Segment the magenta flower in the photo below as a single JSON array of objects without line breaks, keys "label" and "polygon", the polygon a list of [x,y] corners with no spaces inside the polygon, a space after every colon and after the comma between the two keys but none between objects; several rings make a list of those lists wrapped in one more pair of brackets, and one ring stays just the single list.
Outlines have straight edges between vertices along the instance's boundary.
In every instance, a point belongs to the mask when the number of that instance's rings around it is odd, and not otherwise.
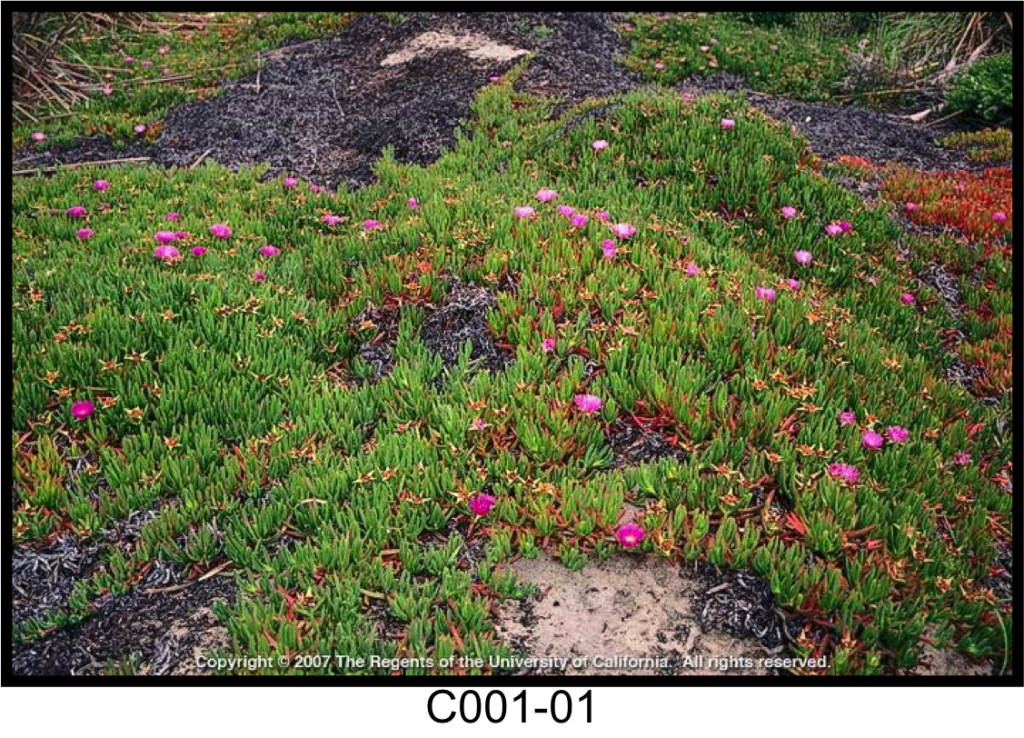
[{"label": "magenta flower", "polygon": [[769,302],[774,302],[776,297],[776,293],[774,289],[765,287],[758,286],[755,291],[756,299],[760,301]]},{"label": "magenta flower", "polygon": [[527,219],[535,217],[535,212],[534,208],[527,206],[521,206],[515,208],[514,213],[517,218],[522,219]]},{"label": "magenta flower", "polygon": [[589,415],[601,410],[603,403],[601,399],[595,395],[589,394],[579,394],[574,397],[575,406],[583,413]]},{"label": "magenta flower", "polygon": [[144,68],[150,68],[153,66],[153,62],[150,60],[143,60],[140,65]]},{"label": "magenta flower", "polygon": [[170,46],[165,45],[163,46],[162,46],[158,49],[158,53],[162,55],[168,54],[170,50]]},{"label": "magenta flower", "polygon": [[200,256],[204,255],[207,251],[206,247],[201,246],[197,246],[191,249],[191,253],[195,256]]},{"label": "magenta flower", "polygon": [[632,225],[628,223],[618,223],[610,226],[612,233],[617,237],[621,239],[628,239],[636,233],[636,228]]},{"label": "magenta flower", "polygon": [[276,256],[280,254],[280,249],[272,245],[264,245],[259,251],[260,256],[267,257],[272,257]]},{"label": "magenta flower", "polygon": [[838,221],[837,224],[839,228],[842,233],[849,233],[853,231],[853,225],[848,221]]},{"label": "magenta flower", "polygon": [[699,276],[703,272],[698,265],[691,261],[688,261],[686,265],[686,274],[690,277],[695,277]]},{"label": "magenta flower", "polygon": [[331,214],[327,214],[323,216],[323,222],[327,225],[331,227],[338,225],[341,221],[343,219],[339,216]]},{"label": "magenta flower", "polygon": [[886,430],[886,435],[890,442],[898,444],[903,443],[909,439],[910,435],[909,431],[907,429],[900,426],[891,426]]},{"label": "magenta flower", "polygon": [[556,342],[554,338],[544,338],[541,344],[542,350],[546,352],[550,352],[554,350],[556,346]]},{"label": "magenta flower", "polygon": [[123,58],[124,62],[128,64],[134,63],[135,59],[135,57],[130,55],[125,55]]},{"label": "magenta flower", "polygon": [[91,415],[95,410],[94,404],[89,401],[84,400],[73,403],[71,407],[71,415],[77,420],[83,420]]},{"label": "magenta flower", "polygon": [[735,126],[735,121],[732,119],[721,119],[721,128],[724,130],[732,130]]},{"label": "magenta flower", "polygon": [[829,223],[824,227],[825,232],[830,236],[837,236],[843,232],[841,228],[838,224],[834,223]]},{"label": "magenta flower", "polygon": [[419,210],[419,204],[417,198],[411,196],[407,201],[407,205],[408,209],[413,210]]},{"label": "magenta flower", "polygon": [[370,231],[382,229],[383,225],[380,221],[373,219],[368,219],[363,222],[362,226],[365,230]]},{"label": "magenta flower", "polygon": [[481,418],[475,418],[470,425],[471,430],[477,431],[481,431],[487,429],[487,423]]},{"label": "magenta flower", "polygon": [[660,71],[665,69],[665,63],[659,60],[655,62],[653,66],[655,70],[656,70]]},{"label": "magenta flower", "polygon": [[913,304],[917,301],[915,297],[912,293],[906,292],[908,293],[903,293],[901,297],[901,301],[906,304]]},{"label": "magenta flower", "polygon": [[552,189],[542,188],[535,195],[536,199],[545,203],[555,200],[558,196],[558,192]]},{"label": "magenta flower", "polygon": [[133,129],[136,134],[142,134],[146,132],[147,128],[145,124],[136,124]]},{"label": "magenta flower", "polygon": [[229,239],[232,235],[232,230],[227,224],[213,224],[210,228],[211,235],[220,239]]},{"label": "magenta flower", "polygon": [[295,188],[298,184],[298,179],[290,176],[283,179],[283,186],[287,189],[291,189]]},{"label": "magenta flower", "polygon": [[632,549],[638,547],[644,539],[645,534],[643,529],[634,523],[627,523],[616,529],[616,536],[620,544],[627,549]]},{"label": "magenta flower", "polygon": [[614,259],[616,256],[617,250],[615,241],[611,239],[605,239],[601,244],[604,259]]},{"label": "magenta flower", "polygon": [[783,282],[789,289],[793,291],[797,291],[800,289],[801,285],[800,281],[792,278],[788,278]]},{"label": "magenta flower", "polygon": [[908,213],[916,211],[918,208],[917,204],[913,202],[906,202],[904,205],[904,211]]},{"label": "magenta flower", "polygon": [[157,242],[161,244],[167,244],[176,241],[179,237],[177,233],[178,232],[163,231],[155,233],[154,237]]},{"label": "magenta flower", "polygon": [[596,140],[592,143],[592,147],[594,151],[599,152],[604,150],[608,148],[609,144],[606,140],[600,139]]},{"label": "magenta flower", "polygon": [[488,80],[492,83],[498,83],[501,79],[502,78],[498,75],[491,75]]},{"label": "magenta flower", "polygon": [[309,187],[311,192],[315,194],[319,194],[324,192],[325,188],[319,185],[311,184]]},{"label": "magenta flower", "polygon": [[966,466],[970,464],[972,460],[972,457],[970,453],[964,451],[960,451],[955,453],[953,457],[953,462],[958,466]]},{"label": "magenta flower", "polygon": [[113,93],[113,86],[108,83],[104,84],[101,90],[104,96],[111,96]]},{"label": "magenta flower", "polygon": [[595,218],[600,221],[606,223],[610,221],[611,217],[609,212],[605,210],[600,210],[595,213]]},{"label": "magenta flower", "polygon": [[155,248],[153,252],[153,256],[158,259],[164,261],[172,261],[178,259],[180,256],[178,249],[172,246],[166,245],[162,245]]},{"label": "magenta flower", "polygon": [[262,281],[266,279],[266,274],[261,271],[256,271],[251,275],[251,279],[255,281]]},{"label": "magenta flower", "polygon": [[94,230],[87,228],[83,228],[76,231],[76,235],[79,240],[85,241],[90,239],[94,234]]},{"label": "magenta flower", "polygon": [[571,223],[574,228],[578,229],[582,229],[587,225],[588,221],[588,216],[581,214],[575,214],[571,219]]},{"label": "magenta flower", "polygon": [[46,140],[46,134],[40,131],[35,131],[30,136],[31,140],[35,142],[41,142]]},{"label": "magenta flower", "polygon": [[856,484],[859,480],[860,474],[858,469],[854,466],[843,463],[834,463],[829,465],[828,472],[833,478],[839,479],[849,484]]},{"label": "magenta flower", "polygon": [[851,410],[845,410],[840,412],[838,416],[839,423],[844,426],[852,425],[857,422],[856,414]]},{"label": "magenta flower", "polygon": [[862,439],[862,444],[865,449],[870,450],[880,450],[885,442],[882,436],[874,431],[869,430],[864,432]]},{"label": "magenta flower", "polygon": [[66,214],[70,217],[75,218],[79,218],[83,217],[88,213],[85,207],[80,205],[76,205],[71,207],[67,209]]},{"label": "magenta flower", "polygon": [[798,213],[797,209],[791,206],[785,206],[781,208],[781,213],[784,218],[788,220],[796,217]]},{"label": "magenta flower", "polygon": [[1001,211],[995,211],[992,216],[992,220],[995,222],[1005,222],[1008,217],[1005,212]]},{"label": "magenta flower", "polygon": [[110,184],[108,180],[102,179],[94,180],[93,187],[96,190],[105,190],[109,188]]},{"label": "magenta flower", "polygon": [[798,250],[794,252],[794,259],[800,264],[806,266],[811,264],[813,259],[812,253],[805,250]]},{"label": "magenta flower", "polygon": [[469,505],[471,512],[478,517],[486,516],[496,504],[496,497],[485,493],[477,493],[470,498]]},{"label": "magenta flower", "polygon": [[189,233],[185,231],[176,231],[174,235],[178,240],[182,240],[186,239],[190,237]]},{"label": "magenta flower", "polygon": [[178,212],[173,211],[165,214],[165,220],[170,221],[175,221],[179,220],[181,216]]},{"label": "magenta flower", "polygon": [[559,205],[556,209],[558,213],[562,215],[567,218],[569,218],[574,215],[576,209],[571,206],[565,205]]}]

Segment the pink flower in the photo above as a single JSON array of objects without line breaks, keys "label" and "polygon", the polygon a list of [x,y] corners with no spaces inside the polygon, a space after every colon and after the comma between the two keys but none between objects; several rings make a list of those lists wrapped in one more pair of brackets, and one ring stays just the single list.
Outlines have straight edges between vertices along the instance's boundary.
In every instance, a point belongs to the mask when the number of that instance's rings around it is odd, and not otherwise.
[{"label": "pink flower", "polygon": [[592,414],[600,410],[603,406],[602,400],[597,396],[589,394],[577,394],[574,399],[575,405],[580,411],[587,415]]},{"label": "pink flower", "polygon": [[834,463],[828,466],[828,473],[833,477],[841,480],[849,484],[856,484],[859,480],[860,474],[858,469],[854,466],[842,463]]},{"label": "pink flower", "polygon": [[502,78],[498,75],[492,75],[488,78],[491,83],[496,83],[500,81],[501,79]]},{"label": "pink flower", "polygon": [[310,191],[316,194],[324,193],[325,188],[319,185],[311,184],[309,187]]},{"label": "pink flower", "polygon": [[556,342],[554,338],[544,338],[541,344],[542,350],[546,352],[550,352],[554,350],[556,346]]},{"label": "pink flower", "polygon": [[890,442],[898,444],[903,443],[909,439],[910,435],[908,430],[900,426],[891,426],[886,430],[886,435]]},{"label": "pink flower", "polygon": [[558,213],[562,215],[567,218],[569,218],[574,215],[576,209],[571,206],[565,205],[559,205],[556,209]]},{"label": "pink flower", "polygon": [[227,224],[213,224],[210,228],[211,235],[220,239],[229,239],[232,235],[232,230]]},{"label": "pink flower", "polygon": [[153,66],[153,62],[150,60],[143,60],[140,65],[144,68],[150,68]]},{"label": "pink flower", "polygon": [[487,423],[481,418],[475,418],[470,425],[471,430],[477,431],[481,431],[487,429]]},{"label": "pink flower", "polygon": [[113,93],[113,86],[109,84],[104,84],[101,90],[104,96],[111,96]]},{"label": "pink flower", "polygon": [[290,176],[283,179],[283,186],[287,189],[291,189],[295,188],[298,184],[298,179]]},{"label": "pink flower", "polygon": [[130,64],[134,62],[135,61],[135,57],[130,55],[124,55],[123,59],[125,63]]},{"label": "pink flower", "polygon": [[916,301],[916,297],[911,293],[907,292],[902,294],[901,301],[905,304],[914,304]]},{"label": "pink flower", "polygon": [[614,259],[616,256],[617,250],[615,241],[611,239],[605,239],[601,244],[604,259]]},{"label": "pink flower", "polygon": [[824,229],[826,233],[831,236],[835,236],[840,235],[843,231],[842,227],[837,223],[828,223]]},{"label": "pink flower", "polygon": [[419,204],[417,198],[411,196],[407,201],[407,205],[408,209],[413,210],[419,210]]},{"label": "pink flower", "polygon": [[206,247],[200,246],[195,246],[190,252],[195,256],[200,256],[204,255],[207,251]]},{"label": "pink flower", "polygon": [[147,128],[145,124],[136,124],[133,129],[136,134],[142,134],[146,132]]},{"label": "pink flower", "polygon": [[190,237],[189,233],[185,231],[177,231],[174,235],[178,240],[182,240],[186,239]]},{"label": "pink flower", "polygon": [[788,278],[783,282],[790,290],[795,291],[799,290],[801,286],[800,281],[792,278]]},{"label": "pink flower", "polygon": [[30,136],[31,140],[35,142],[41,142],[46,140],[46,134],[40,131],[35,131]]},{"label": "pink flower", "polygon": [[602,222],[610,222],[610,213],[605,210],[600,210],[595,213],[595,218]]},{"label": "pink flower", "polygon": [[856,414],[850,410],[841,411],[838,416],[839,423],[844,426],[852,425],[857,422]]},{"label": "pink flower", "polygon": [[654,68],[655,69],[660,71],[665,69],[665,63],[659,60],[655,62],[653,66]]},{"label": "pink flower", "polygon": [[731,119],[722,119],[720,125],[723,130],[732,130],[735,126],[735,121]]},{"label": "pink flower", "polygon": [[332,227],[337,225],[341,222],[342,218],[339,216],[331,214],[327,214],[323,216],[323,222],[327,225]]},{"label": "pink flower", "polygon": [[165,215],[165,220],[170,221],[176,221],[180,219],[181,215],[177,212],[172,211]]},{"label": "pink flower", "polygon": [[882,436],[874,431],[869,430],[864,432],[862,439],[862,444],[865,449],[870,450],[880,450],[885,442]]},{"label": "pink flower", "polygon": [[79,240],[85,241],[90,239],[94,234],[94,230],[87,228],[83,228],[76,231],[76,235]]},{"label": "pink flower", "polygon": [[644,530],[639,526],[633,523],[627,523],[616,529],[616,536],[619,542],[624,548],[631,549],[638,547],[644,539]]},{"label": "pink flower", "polygon": [[280,249],[272,245],[264,245],[259,251],[260,256],[267,257],[272,257],[276,256],[280,254]]},{"label": "pink flower", "polygon": [[788,220],[796,217],[798,213],[797,209],[791,206],[785,206],[781,208],[781,213],[784,218]]},{"label": "pink flower", "polygon": [[588,216],[581,214],[575,214],[571,219],[571,223],[574,228],[578,229],[582,229],[587,225],[588,221]]},{"label": "pink flower", "polygon": [[765,287],[757,287],[755,291],[756,300],[767,302],[774,302],[776,297],[776,293],[774,289]]},{"label": "pink flower", "polygon": [[686,274],[690,277],[695,277],[699,276],[703,272],[698,265],[691,261],[688,261],[686,265]]},{"label": "pink flower", "polygon": [[93,187],[96,190],[105,190],[109,188],[110,184],[108,180],[102,179],[94,180]]},{"label": "pink flower", "polygon": [[972,460],[972,457],[970,453],[964,451],[960,451],[955,453],[953,457],[953,462],[958,466],[966,466],[970,464]]},{"label": "pink flower", "polygon": [[368,219],[363,222],[362,226],[365,230],[370,231],[382,229],[383,225],[380,221],[373,219]]},{"label": "pink flower", "polygon": [[628,223],[617,223],[610,226],[611,232],[617,237],[623,239],[628,239],[636,233],[636,228],[632,225]]},{"label": "pink flower", "polygon": [[837,224],[841,232],[845,233],[849,233],[853,231],[853,225],[848,221],[838,221]]},{"label": "pink flower", "polygon": [[71,207],[67,209],[66,213],[69,217],[76,218],[80,218],[85,216],[87,212],[85,207],[80,205],[76,205]]},{"label": "pink flower", "polygon": [[83,420],[91,415],[95,410],[94,404],[89,401],[84,400],[73,403],[71,407],[71,415],[77,420]]},{"label": "pink flower", "polygon": [[804,250],[798,250],[794,252],[794,257],[796,261],[800,264],[805,266],[811,264],[813,259],[811,252]]},{"label": "pink flower", "polygon": [[162,46],[158,49],[158,53],[161,55],[165,55],[166,54],[170,51],[170,47],[166,45],[163,46]]},{"label": "pink flower", "polygon": [[535,195],[536,199],[545,203],[555,200],[558,196],[558,192],[552,189],[542,188]]},{"label": "pink flower", "polygon": [[172,261],[179,258],[180,254],[177,248],[167,245],[162,245],[155,248],[153,252],[153,256],[158,259],[165,261]]},{"label": "pink flower", "polygon": [[266,279],[265,273],[261,271],[256,271],[251,275],[251,279],[255,281],[262,281]]},{"label": "pink flower", "polygon": [[906,202],[904,205],[904,211],[908,213],[916,211],[918,208],[917,204],[913,202]]},{"label": "pink flower", "polygon": [[496,504],[496,497],[485,493],[478,493],[470,498],[469,505],[471,512],[478,517],[486,516]]},{"label": "pink flower", "polygon": [[1001,211],[995,211],[992,216],[992,220],[995,222],[1005,222],[1008,217],[1005,212]]},{"label": "pink flower", "polygon": [[599,152],[604,150],[608,148],[609,144],[606,140],[600,139],[596,140],[592,143],[592,147],[594,151]]},{"label": "pink flower", "polygon": [[178,236],[176,232],[164,231],[154,233],[154,237],[157,242],[161,244],[167,244],[178,240]]},{"label": "pink flower", "polygon": [[527,219],[535,217],[535,211],[532,207],[526,206],[522,206],[515,208],[514,213],[517,218],[522,219]]}]

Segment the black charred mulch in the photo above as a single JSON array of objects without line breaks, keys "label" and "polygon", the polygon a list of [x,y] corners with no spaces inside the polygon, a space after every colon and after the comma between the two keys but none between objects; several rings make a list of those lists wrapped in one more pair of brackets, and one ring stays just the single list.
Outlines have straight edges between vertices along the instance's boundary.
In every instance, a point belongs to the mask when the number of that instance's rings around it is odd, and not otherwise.
[{"label": "black charred mulch", "polygon": [[655,461],[668,457],[684,464],[688,459],[688,454],[682,449],[672,444],[664,434],[656,430],[648,430],[627,417],[619,417],[606,430],[606,437],[613,451],[613,467],[618,468],[627,467]]},{"label": "black charred mulch", "polygon": [[623,92],[640,85],[640,79],[616,60],[628,50],[609,13],[412,13],[399,23],[393,23],[366,12],[337,36],[285,46],[268,54],[258,74],[222,84],[220,94],[176,107],[168,114],[160,137],[150,146],[135,144],[118,150],[102,137],[84,140],[71,149],[43,152],[19,160],[19,168],[144,155],[161,165],[188,166],[205,156],[229,167],[268,162],[271,174],[290,173],[327,187],[360,187],[373,181],[372,166],[385,147],[393,147],[396,159],[404,163],[429,164],[454,144],[460,122],[470,117],[470,102],[491,76],[504,74],[525,57],[504,61],[474,60],[458,49],[437,51],[394,66],[381,66],[381,61],[427,31],[481,34],[496,42],[537,53],[517,88],[571,102]]},{"label": "black charred mulch", "polygon": [[480,368],[492,371],[499,371],[512,361],[513,353],[510,347],[499,342],[495,337],[487,321],[488,310],[497,306],[497,300],[492,291],[453,279],[453,285],[441,305],[437,307],[426,317],[421,328],[421,339],[426,348],[438,354],[447,367],[455,363],[464,344],[469,343],[471,347],[470,361]]}]

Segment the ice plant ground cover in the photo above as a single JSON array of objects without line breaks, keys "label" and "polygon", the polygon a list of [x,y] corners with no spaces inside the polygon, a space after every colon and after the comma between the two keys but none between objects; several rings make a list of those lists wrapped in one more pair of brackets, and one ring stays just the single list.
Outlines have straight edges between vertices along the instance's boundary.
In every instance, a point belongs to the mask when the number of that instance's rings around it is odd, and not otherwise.
[{"label": "ice plant ground cover", "polygon": [[[937,289],[921,282],[904,240],[948,263],[977,264],[1000,296],[967,319],[970,345],[987,352],[1012,330],[1011,218],[996,220],[982,247],[902,231],[902,205],[882,199],[872,207],[833,181],[801,138],[735,97],[632,93],[603,118],[580,115],[601,105],[594,101],[551,119],[551,103],[513,92],[514,72],[486,89],[474,103],[474,121],[453,150],[429,167],[403,166],[384,156],[370,188],[336,195],[246,169],[81,168],[16,181],[13,192],[12,388],[15,543],[30,548],[67,536],[99,544],[99,564],[74,583],[64,604],[15,620],[16,649],[53,636],[174,571],[179,582],[231,576],[238,595],[215,610],[228,629],[221,655],[510,656],[516,650],[493,629],[496,605],[526,593],[506,564],[545,549],[575,569],[589,557],[645,556],[751,570],[767,580],[780,607],[807,625],[790,647],[795,655],[828,657],[830,674],[902,673],[914,668],[926,639],[1005,666],[1013,633],[1009,595],[991,584],[1012,541],[1012,372],[992,372],[984,393],[947,381],[950,331],[960,330]],[[498,363],[481,366],[479,346],[468,340],[450,363],[428,348],[426,329],[441,315],[450,327],[462,319],[448,301],[467,285],[478,287]],[[616,466],[607,430],[619,421],[657,430],[684,453],[638,466]],[[130,544],[101,532],[143,519]],[[390,372],[369,363],[366,347],[389,353]],[[482,550],[472,572],[459,565],[463,550]],[[174,247],[155,240],[175,227]],[[591,217],[576,224],[556,208]]]}]

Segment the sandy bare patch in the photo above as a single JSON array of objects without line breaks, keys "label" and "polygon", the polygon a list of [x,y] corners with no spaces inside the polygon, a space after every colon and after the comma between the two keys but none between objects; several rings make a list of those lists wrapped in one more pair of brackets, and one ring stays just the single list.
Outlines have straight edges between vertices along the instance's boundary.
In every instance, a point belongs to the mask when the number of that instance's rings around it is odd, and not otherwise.
[{"label": "sandy bare patch", "polygon": [[461,33],[429,31],[417,36],[401,49],[389,55],[381,62],[381,66],[394,66],[408,62],[418,57],[449,50],[461,51],[472,59],[479,61],[489,61],[506,62],[528,53],[527,50],[500,43],[478,33]]},{"label": "sandy bare patch", "polygon": [[[784,645],[767,648],[753,636],[739,637],[708,624],[708,603],[714,600],[716,584],[678,565],[646,556],[621,555],[606,562],[592,561],[580,572],[572,572],[547,554],[534,559],[517,561],[512,565],[521,581],[537,585],[539,591],[524,600],[505,600],[500,609],[498,628],[508,642],[531,658],[542,659],[561,658],[570,659],[565,668],[530,670],[535,673],[598,674],[766,674],[771,672],[757,661],[767,656],[783,656]],[[594,663],[596,657],[642,660],[637,662]],[[572,658],[590,656],[589,663],[573,667]]]},{"label": "sandy bare patch", "polygon": [[[939,649],[926,641],[923,645],[921,656],[917,666],[912,673],[917,676],[989,676],[995,673],[992,662],[987,659],[973,660],[966,655],[951,648]],[[925,635],[930,637],[935,633],[935,628],[926,628]]]}]

